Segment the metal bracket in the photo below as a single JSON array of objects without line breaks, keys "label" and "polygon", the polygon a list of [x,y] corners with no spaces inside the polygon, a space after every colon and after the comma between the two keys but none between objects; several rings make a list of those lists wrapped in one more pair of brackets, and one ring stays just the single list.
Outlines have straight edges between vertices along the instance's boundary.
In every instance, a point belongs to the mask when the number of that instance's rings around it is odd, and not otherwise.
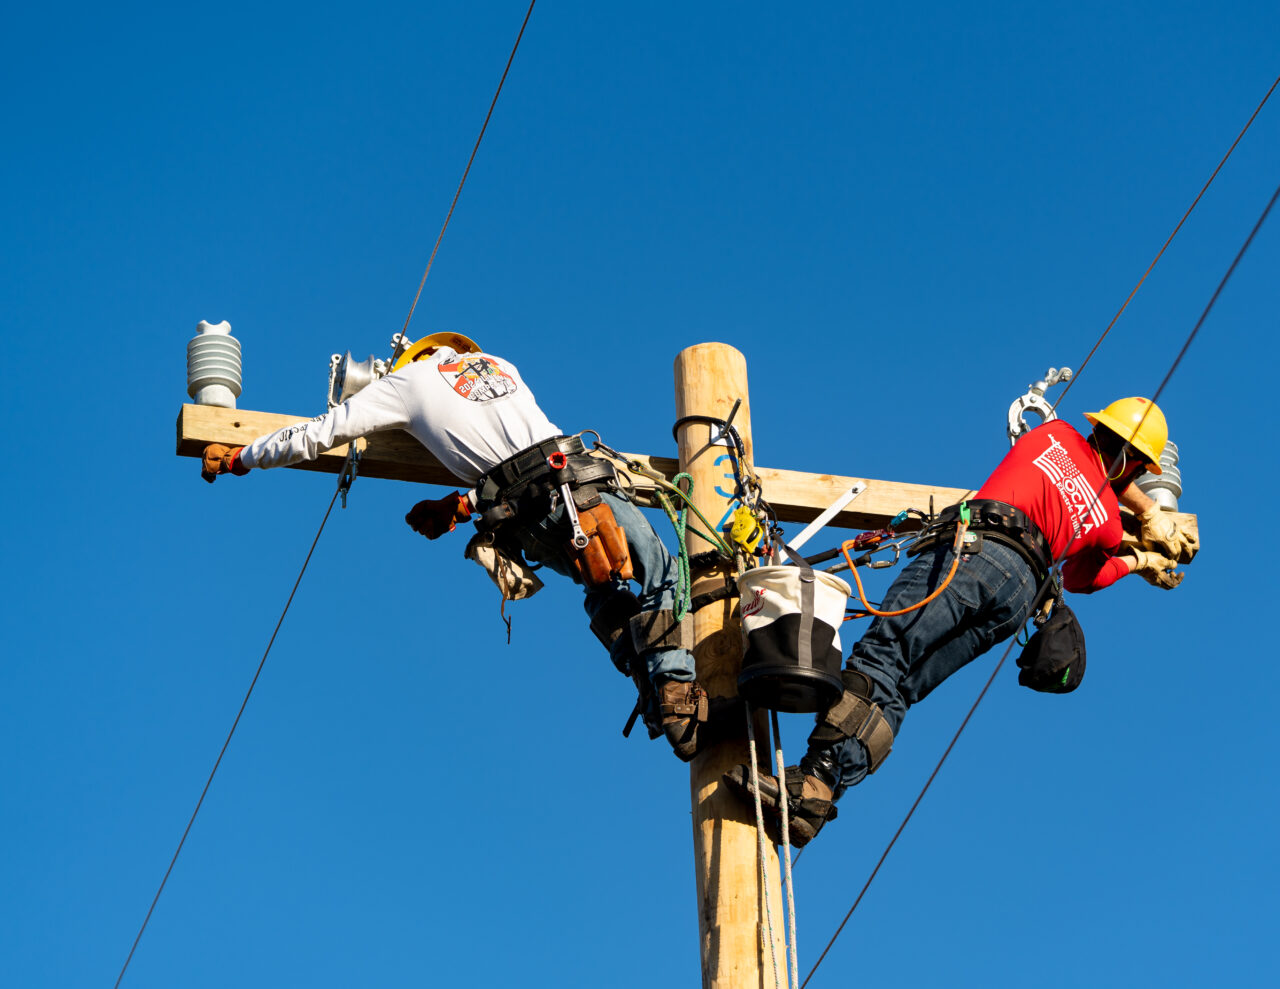
[{"label": "metal bracket", "polygon": [[1061,369],[1050,367],[1047,371],[1044,378],[1029,385],[1027,393],[1015,400],[1009,408],[1007,432],[1011,445],[1030,428],[1023,418],[1024,413],[1031,412],[1040,417],[1042,424],[1057,418],[1053,406],[1048,403],[1044,396],[1047,389],[1057,384],[1070,381],[1073,375],[1072,369],[1065,367]]},{"label": "metal bracket", "polygon": [[363,453],[367,446],[367,441],[363,438],[357,438],[350,443],[347,456],[342,469],[338,476],[337,486],[341,497],[341,507],[346,510],[347,504],[347,495],[358,474],[359,464]]}]

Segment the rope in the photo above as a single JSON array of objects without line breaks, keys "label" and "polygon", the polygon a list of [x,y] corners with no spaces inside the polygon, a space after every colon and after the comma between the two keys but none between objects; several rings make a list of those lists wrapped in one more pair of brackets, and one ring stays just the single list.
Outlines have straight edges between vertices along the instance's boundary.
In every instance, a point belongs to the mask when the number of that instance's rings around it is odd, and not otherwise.
[{"label": "rope", "polygon": [[782,747],[778,714],[777,709],[770,709],[771,725],[776,747],[775,764],[778,768],[780,784],[781,835],[785,867],[786,907],[790,955],[788,965],[789,982],[792,989],[796,989],[798,978],[798,956],[791,851],[789,836],[789,801],[785,792],[785,760]]},{"label": "rope", "polygon": [[[636,459],[629,459],[597,439],[593,444],[594,448],[602,452],[608,457],[620,464],[627,473],[638,474],[651,480],[657,489],[656,497],[674,523],[674,509],[662,501],[663,493],[676,496],[703,523],[707,531],[703,532],[695,527],[688,527],[686,531],[691,532],[713,546],[722,558],[732,559],[733,552],[730,546],[717,534],[713,525],[692,501],[693,483],[691,478],[688,492],[675,485],[662,474]],[[679,474],[676,480],[690,475]]]},{"label": "rope", "polygon": [[[762,805],[759,786],[759,776],[752,711],[750,704],[746,704],[747,733],[751,767],[751,776],[757,827],[759,870],[766,916],[766,928],[761,930],[762,940],[767,935],[769,952],[772,962],[775,989],[781,989],[781,984],[774,935],[768,873],[766,868],[767,846]],[[779,767],[780,801],[785,807],[786,801],[784,771]]]},{"label": "rope", "polygon": [[484,135],[534,7],[536,0],[532,0],[527,11],[476,141],[428,261],[413,301],[389,363],[393,364],[407,346],[407,331],[437,252],[439,248]]},{"label": "rope", "polygon": [[[917,808],[1010,654],[1015,642],[1011,641],[909,810],[882,854],[848,912],[801,985],[802,989],[808,984],[858,906]],[[1152,405],[1157,403],[1165,388],[1178,368],[1219,297],[1280,196],[1280,187],[1277,188],[1218,285],[1201,315],[1153,396]],[[1055,565],[1060,565],[1077,537],[1073,532],[1072,538],[1055,561]],[[1130,435],[1130,441],[1140,431],[1150,407]],[[1095,500],[1101,496],[1101,487],[1095,494]],[[1113,470],[1120,458],[1116,457],[1112,465]]]},{"label": "rope", "polygon": [[[687,522],[687,501],[677,513],[664,493],[659,490],[658,499],[674,528],[678,545],[677,567],[678,571],[678,578],[673,610],[674,617],[677,622],[681,621],[691,609],[691,584],[689,555],[686,538]],[[683,472],[676,475],[673,484],[678,490],[680,481],[684,479],[688,481],[690,496],[694,485],[692,476]]]},{"label": "rope", "polygon": [[868,614],[883,617],[889,617],[905,614],[923,607],[940,595],[949,585],[958,567],[963,537],[968,527],[968,523],[962,520],[958,524],[953,549],[953,562],[945,579],[932,593],[920,601],[906,608],[888,611],[878,610],[869,603],[858,571],[849,555],[849,548],[854,541],[850,540],[843,543],[841,548],[854,579],[860,599],[866,612],[853,615],[847,618],[863,617]]},{"label": "rope", "polygon": [[171,860],[136,936],[115,983],[115,989],[119,987],[189,834],[248,703],[273,645],[339,494],[339,490],[335,490],[295,582],[238,711]]},{"label": "rope", "polygon": [[1051,408],[1055,411],[1089,362],[1158,262],[1161,257],[1212,183],[1272,94],[1280,83],[1280,75],[1271,86],[1204,185],[1159,251],[1077,370],[1072,379],[1068,381]]}]

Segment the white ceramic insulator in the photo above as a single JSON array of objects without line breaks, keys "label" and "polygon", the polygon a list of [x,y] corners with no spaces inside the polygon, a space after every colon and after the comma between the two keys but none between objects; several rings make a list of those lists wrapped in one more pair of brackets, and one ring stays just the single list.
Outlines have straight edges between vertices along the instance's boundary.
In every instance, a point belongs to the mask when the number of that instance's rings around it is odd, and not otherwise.
[{"label": "white ceramic insulator", "polygon": [[214,325],[202,320],[198,325],[197,334],[187,345],[187,392],[196,404],[236,408],[236,399],[242,392],[242,376],[241,347],[239,341],[230,334],[231,325],[225,320]]}]

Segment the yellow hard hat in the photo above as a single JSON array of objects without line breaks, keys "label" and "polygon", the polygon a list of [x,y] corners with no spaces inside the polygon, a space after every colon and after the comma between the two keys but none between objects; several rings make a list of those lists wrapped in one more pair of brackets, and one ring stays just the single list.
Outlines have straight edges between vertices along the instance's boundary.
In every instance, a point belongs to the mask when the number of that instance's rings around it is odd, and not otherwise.
[{"label": "yellow hard hat", "polygon": [[1085,413],[1085,418],[1095,426],[1101,424],[1140,452],[1146,460],[1148,470],[1154,474],[1162,474],[1159,458],[1168,440],[1168,428],[1164,414],[1154,402],[1140,397],[1130,397],[1114,401],[1101,411],[1094,413]]},{"label": "yellow hard hat", "polygon": [[480,353],[481,347],[464,334],[448,331],[430,334],[418,340],[407,348],[393,364],[392,373],[421,357],[428,356],[435,351],[442,348],[448,348],[460,353]]}]

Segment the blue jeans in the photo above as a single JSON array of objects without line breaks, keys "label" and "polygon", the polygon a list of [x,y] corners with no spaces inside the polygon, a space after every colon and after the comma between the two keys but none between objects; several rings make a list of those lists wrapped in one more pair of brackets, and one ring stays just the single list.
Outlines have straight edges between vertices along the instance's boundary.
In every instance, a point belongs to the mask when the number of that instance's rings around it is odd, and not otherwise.
[{"label": "blue jeans", "polygon": [[[896,737],[907,709],[968,663],[1018,631],[1030,615],[1038,589],[1037,575],[1023,557],[1011,548],[987,538],[977,554],[962,557],[953,579],[944,592],[924,607],[901,616],[876,618],[853,649],[846,667],[866,674],[872,682],[873,700],[880,705]],[[950,541],[925,550],[908,565],[888,589],[880,610],[895,611],[924,599],[944,581],[953,561]],[[810,772],[815,762],[837,768],[836,796],[866,777],[869,764],[866,748],[855,739],[847,739],[821,750],[812,743],[801,765]]]},{"label": "blue jeans", "polygon": [[[673,606],[678,577],[676,562],[641,511],[622,493],[602,492],[601,496],[612,510],[619,526],[624,529],[639,590],[637,595],[642,611],[670,610]],[[520,547],[530,562],[543,564],[558,573],[572,577],[574,573],[566,550],[571,534],[562,504],[557,503],[554,510],[535,522],[521,521],[518,534]],[[651,682],[656,686],[664,679],[691,681],[695,678],[694,658],[687,649],[668,649],[647,653],[643,656]],[[611,596],[627,588],[626,582],[617,581],[610,585],[587,589],[584,604],[588,616],[592,618]]]}]

